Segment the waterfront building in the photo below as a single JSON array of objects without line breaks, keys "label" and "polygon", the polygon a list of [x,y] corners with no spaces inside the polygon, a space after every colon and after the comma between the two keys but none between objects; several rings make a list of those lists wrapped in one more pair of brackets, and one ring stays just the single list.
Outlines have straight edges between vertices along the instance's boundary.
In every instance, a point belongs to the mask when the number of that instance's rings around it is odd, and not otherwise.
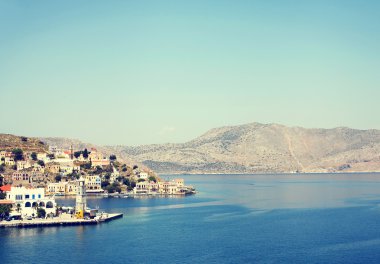
[{"label": "waterfront building", "polygon": [[51,194],[62,195],[76,195],[77,191],[77,185],[76,181],[62,182],[63,181],[56,183],[49,183],[46,188],[47,189],[47,193]]},{"label": "waterfront building", "polygon": [[175,179],[174,180],[174,181],[178,187],[184,187],[184,179],[182,178],[177,178]]},{"label": "waterfront building", "polygon": [[177,195],[184,194],[188,191],[192,189],[194,189],[190,186],[185,186],[184,184],[184,180],[182,179],[175,179],[171,181],[165,181],[156,183],[152,181],[151,182],[145,181],[140,182],[136,183],[136,187],[134,187],[133,192],[135,194],[152,194],[173,195]]},{"label": "waterfront building", "polygon": [[166,194],[170,195],[173,194],[177,194],[179,193],[179,189],[177,185],[174,181],[166,181],[162,182],[159,182],[159,193],[162,194]]},{"label": "waterfront building", "polygon": [[45,188],[36,188],[16,187],[12,186],[9,191],[6,192],[6,199],[12,201],[13,206],[12,210],[21,214],[22,217],[31,216],[37,216],[37,208],[41,208],[45,210],[46,214],[51,214],[55,215],[56,211],[56,203],[54,199],[45,196]]},{"label": "waterfront building", "polygon": [[47,188],[47,193],[52,194],[64,195],[66,192],[66,188],[67,182],[59,182],[57,183],[50,183],[48,184],[46,190]]},{"label": "waterfront building", "polygon": [[97,175],[86,175],[85,178],[86,191],[89,193],[96,193],[103,192],[103,190],[101,187],[101,178]]},{"label": "waterfront building", "polygon": [[71,181],[67,182],[67,183],[65,187],[65,194],[68,195],[75,195],[77,192],[77,186],[76,181]]}]

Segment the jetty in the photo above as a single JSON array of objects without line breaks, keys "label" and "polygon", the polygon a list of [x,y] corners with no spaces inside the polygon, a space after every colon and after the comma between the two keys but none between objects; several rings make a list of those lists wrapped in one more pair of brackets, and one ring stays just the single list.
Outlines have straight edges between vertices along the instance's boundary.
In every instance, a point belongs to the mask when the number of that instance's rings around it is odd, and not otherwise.
[{"label": "jetty", "polygon": [[63,214],[59,217],[50,218],[44,219],[35,219],[29,220],[25,219],[21,220],[3,221],[0,222],[0,228],[14,227],[21,228],[41,227],[58,226],[63,226],[86,225],[96,225],[105,222],[124,217],[122,213],[117,213],[113,214],[109,213],[104,213],[99,216],[92,219],[82,219],[74,218],[69,214]]}]

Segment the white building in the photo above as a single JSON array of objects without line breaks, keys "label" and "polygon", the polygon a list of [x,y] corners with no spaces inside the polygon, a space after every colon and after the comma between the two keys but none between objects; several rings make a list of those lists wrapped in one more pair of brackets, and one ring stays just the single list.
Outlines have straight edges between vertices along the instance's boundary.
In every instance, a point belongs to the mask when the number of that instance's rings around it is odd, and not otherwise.
[{"label": "white building", "polygon": [[87,175],[86,174],[85,179],[86,192],[91,193],[96,193],[103,192],[103,190],[101,187],[101,178],[97,175]]},{"label": "white building", "polygon": [[58,151],[59,151],[58,147],[56,146],[49,146],[49,152],[54,154]]},{"label": "white building", "polygon": [[21,213],[22,217],[31,216],[37,216],[37,208],[43,208],[47,215],[51,213],[55,215],[56,211],[56,203],[54,199],[45,196],[45,188],[36,188],[14,187],[12,186],[10,191],[7,191],[6,194],[7,200],[11,200],[14,204],[13,210],[17,212]]},{"label": "white building", "polygon": [[113,171],[110,176],[110,183],[111,183],[115,182],[120,175],[119,171],[113,166]]},{"label": "white building", "polygon": [[192,188],[193,187],[188,187],[184,185],[184,180],[182,179],[175,179],[171,181],[157,182],[159,183],[145,181],[139,182],[136,185],[133,190],[134,195],[135,194],[152,194],[173,195],[181,195],[185,194],[188,189]]},{"label": "white building", "polygon": [[16,165],[17,167],[17,171],[18,171],[32,167],[32,164],[28,161],[17,161]]},{"label": "white building", "polygon": [[140,172],[139,177],[140,179],[144,179],[144,180],[148,179],[148,173],[144,172]]},{"label": "white building", "polygon": [[16,164],[14,158],[12,157],[5,157],[5,159],[4,164],[8,166],[12,166]]}]

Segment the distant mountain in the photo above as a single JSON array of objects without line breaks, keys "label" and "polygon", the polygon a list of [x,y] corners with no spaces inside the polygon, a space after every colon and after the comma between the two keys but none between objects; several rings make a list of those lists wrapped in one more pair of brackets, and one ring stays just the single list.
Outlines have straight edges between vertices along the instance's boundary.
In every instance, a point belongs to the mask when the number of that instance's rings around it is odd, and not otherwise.
[{"label": "distant mountain", "polygon": [[134,147],[122,146],[108,147],[106,148],[118,153],[122,157],[128,157],[144,164],[159,173],[248,173],[263,172],[267,173],[274,172],[299,172],[380,171],[380,130],[359,130],[342,127],[331,129],[307,129],[299,127],[288,127],[276,124],[267,124],[253,123],[239,126],[231,126],[212,129],[203,135],[191,141],[181,144],[164,144],[146,145]]},{"label": "distant mountain", "polygon": [[61,148],[69,149],[72,144],[74,149],[95,148],[107,155],[115,154],[119,160],[129,164],[151,169],[159,173],[257,173],[290,172],[363,172],[380,171],[380,130],[359,130],[342,127],[331,129],[307,129],[299,127],[288,127],[277,124],[267,124],[253,123],[239,126],[230,126],[212,129],[198,138],[185,143],[177,144],[158,144],[133,147],[125,146],[99,146],[77,140],[64,138],[27,138],[5,134],[0,134],[0,149],[12,149],[18,147],[28,150],[37,151],[47,151],[47,145],[55,145]]}]

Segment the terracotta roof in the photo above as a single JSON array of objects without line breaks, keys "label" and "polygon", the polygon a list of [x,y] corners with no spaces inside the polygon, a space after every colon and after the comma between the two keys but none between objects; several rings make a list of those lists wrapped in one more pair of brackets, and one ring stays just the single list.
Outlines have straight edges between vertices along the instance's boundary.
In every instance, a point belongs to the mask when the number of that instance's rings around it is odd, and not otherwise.
[{"label": "terracotta roof", "polygon": [[9,191],[11,191],[11,185],[5,185],[1,187],[0,186],[0,190],[4,192]]},{"label": "terracotta roof", "polygon": [[0,204],[13,204],[14,202],[10,200],[0,200]]}]

